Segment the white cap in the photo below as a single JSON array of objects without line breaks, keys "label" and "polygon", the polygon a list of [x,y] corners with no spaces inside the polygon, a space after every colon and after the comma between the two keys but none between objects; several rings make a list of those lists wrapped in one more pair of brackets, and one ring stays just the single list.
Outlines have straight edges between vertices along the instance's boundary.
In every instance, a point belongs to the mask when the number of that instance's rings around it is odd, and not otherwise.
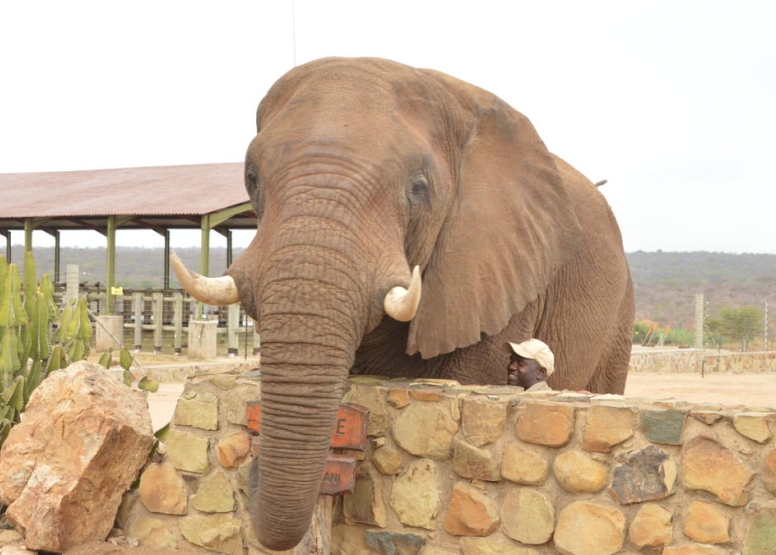
[{"label": "white cap", "polygon": [[518,343],[507,342],[505,345],[507,352],[513,351],[516,354],[524,358],[534,360],[546,370],[547,376],[550,376],[554,370],[554,356],[548,345],[538,339],[533,338],[518,344]]}]

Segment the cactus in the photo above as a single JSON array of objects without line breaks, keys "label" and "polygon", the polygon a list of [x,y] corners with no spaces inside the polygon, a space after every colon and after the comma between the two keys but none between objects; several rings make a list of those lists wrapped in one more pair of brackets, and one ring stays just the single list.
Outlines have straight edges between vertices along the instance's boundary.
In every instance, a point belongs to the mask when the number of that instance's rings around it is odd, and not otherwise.
[{"label": "cactus", "polygon": [[[32,252],[25,255],[23,289],[20,272],[16,265],[8,264],[4,256],[0,255],[0,446],[3,443],[13,425],[18,423],[32,392],[49,374],[89,356],[92,329],[87,301],[83,297],[67,303],[60,312],[54,301],[54,285],[45,273],[38,284]],[[133,357],[123,346],[119,354],[119,362],[124,371],[124,381],[127,386],[131,386]],[[159,387],[157,381],[146,376],[138,382],[138,388],[155,393]],[[100,363],[108,369],[112,363],[112,350],[100,357]],[[56,321],[58,325],[54,331]]]},{"label": "cactus", "polygon": [[[60,326],[55,335],[53,325],[59,318],[59,312],[54,301],[54,286],[48,276],[44,275],[39,284],[36,279],[34,259],[30,252],[25,257],[23,288],[19,268],[14,264],[8,264],[4,256],[0,255],[0,446],[14,424],[18,423],[32,392],[49,373],[88,356],[91,328],[85,299],[81,299],[73,306],[68,305],[62,315],[68,314],[67,327]],[[59,343],[52,343],[55,338]]]}]

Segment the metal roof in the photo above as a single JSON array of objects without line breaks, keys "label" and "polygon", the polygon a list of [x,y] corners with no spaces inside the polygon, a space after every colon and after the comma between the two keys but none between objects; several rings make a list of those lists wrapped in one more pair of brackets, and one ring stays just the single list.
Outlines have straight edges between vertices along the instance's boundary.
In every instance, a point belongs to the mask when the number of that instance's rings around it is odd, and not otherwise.
[{"label": "metal roof", "polygon": [[[25,220],[34,218],[37,228],[57,230],[68,229],[105,229],[108,217],[114,216],[121,219],[120,228],[200,228],[202,216],[216,213],[248,203],[249,198],[244,186],[243,163],[210,164],[57,172],[0,174],[0,230],[24,229]],[[248,205],[244,210],[237,210],[220,223],[220,228],[235,229],[256,229],[256,217]]]}]

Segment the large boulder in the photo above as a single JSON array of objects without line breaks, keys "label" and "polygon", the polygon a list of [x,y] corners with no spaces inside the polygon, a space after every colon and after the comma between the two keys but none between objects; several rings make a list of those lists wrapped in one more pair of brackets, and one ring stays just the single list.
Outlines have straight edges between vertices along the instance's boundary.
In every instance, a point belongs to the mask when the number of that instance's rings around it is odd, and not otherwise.
[{"label": "large boulder", "polygon": [[7,505],[6,516],[25,537],[25,544],[30,549],[54,552],[62,552],[86,542],[105,539],[111,530],[123,495],[135,479],[148,457],[154,441],[152,424],[145,394],[138,390],[132,390],[109,375],[105,368],[89,362],[79,362],[52,374],[40,384],[31,396],[21,422],[12,429],[0,452],[0,503]]}]

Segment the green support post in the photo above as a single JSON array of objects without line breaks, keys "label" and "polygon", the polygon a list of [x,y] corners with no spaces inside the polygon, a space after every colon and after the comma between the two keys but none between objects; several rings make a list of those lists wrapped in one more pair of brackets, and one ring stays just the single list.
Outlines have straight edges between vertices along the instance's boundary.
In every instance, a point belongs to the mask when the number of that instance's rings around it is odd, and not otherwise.
[{"label": "green support post", "polygon": [[27,218],[24,222],[24,232],[25,236],[24,243],[24,252],[30,252],[32,249],[32,232],[35,228],[35,221],[31,218]]},{"label": "green support post", "polygon": [[116,216],[109,216],[107,223],[107,237],[106,282],[106,300],[105,313],[109,315],[113,314],[113,298],[112,289],[115,282],[115,236],[117,225]]},{"label": "green support post", "polygon": [[106,286],[106,307],[105,314],[112,315],[114,311],[113,295],[112,290],[115,284],[115,272],[116,242],[115,237],[117,229],[125,223],[132,220],[132,217],[117,218],[116,216],[108,216],[106,234],[107,242],[106,277],[107,281]]},{"label": "green support post", "polygon": [[[201,231],[202,229],[201,242],[200,273],[204,276],[209,276],[209,260],[210,218],[210,214],[202,215],[201,224]],[[196,319],[201,319],[203,315],[204,309],[203,303],[197,302]]]},{"label": "green support post", "polygon": [[6,261],[11,264],[11,234],[10,230],[2,230],[0,232],[6,239]]},{"label": "green support post", "polygon": [[168,229],[166,229],[163,234],[164,238],[164,277],[163,286],[166,291],[170,288],[170,255],[171,251],[170,246],[170,233]]}]

